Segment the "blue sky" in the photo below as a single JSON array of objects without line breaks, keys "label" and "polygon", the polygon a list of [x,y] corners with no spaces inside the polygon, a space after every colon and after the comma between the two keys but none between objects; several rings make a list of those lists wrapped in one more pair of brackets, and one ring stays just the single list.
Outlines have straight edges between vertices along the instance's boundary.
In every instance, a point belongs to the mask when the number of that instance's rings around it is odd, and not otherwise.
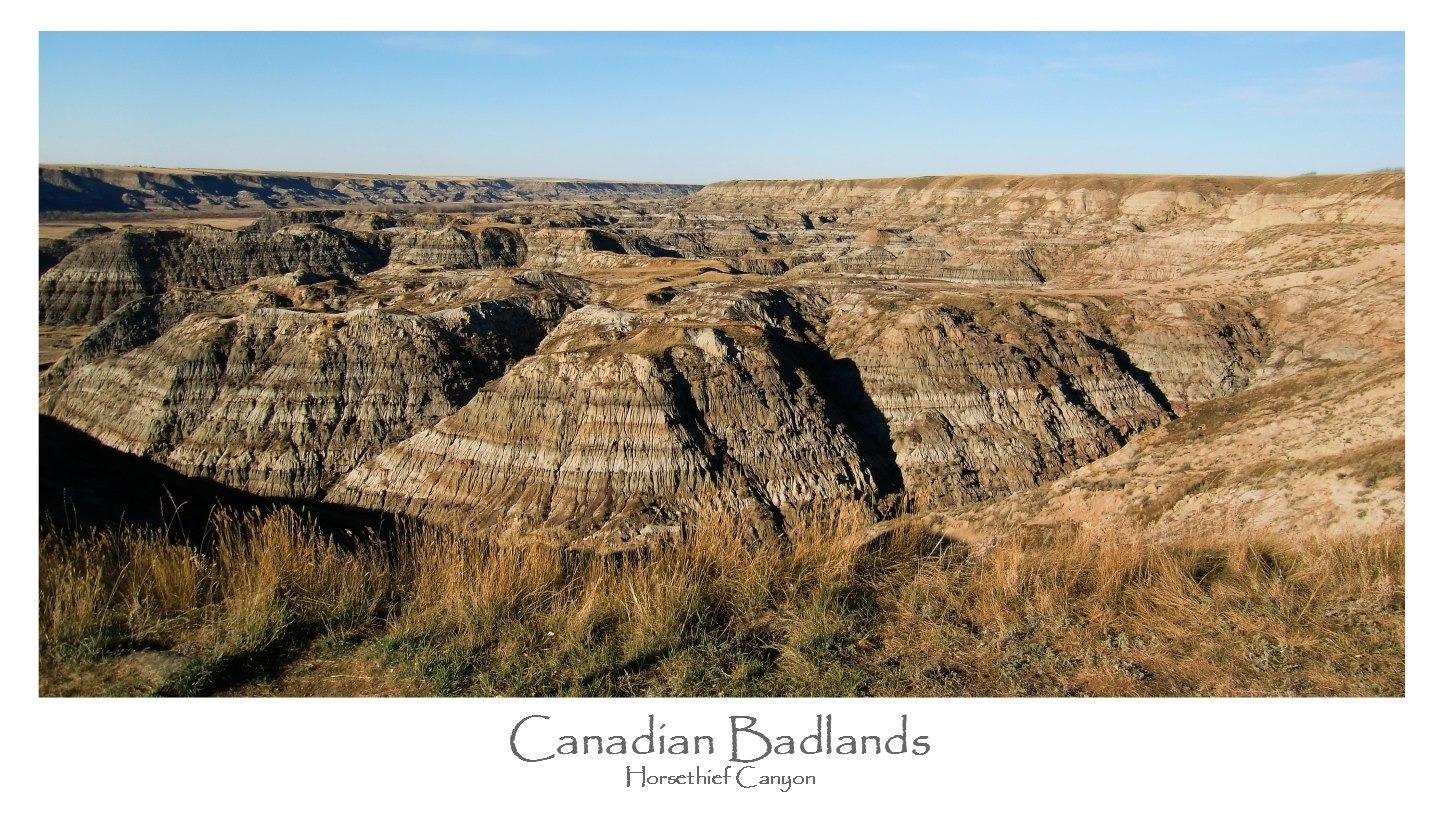
[{"label": "blue sky", "polygon": [[1404,164],[1404,39],[1400,33],[379,33],[42,33],[40,43],[40,161],[413,174],[510,175],[707,182],[729,178],[860,177],[960,173],[1222,173],[1279,175],[1357,171]]}]

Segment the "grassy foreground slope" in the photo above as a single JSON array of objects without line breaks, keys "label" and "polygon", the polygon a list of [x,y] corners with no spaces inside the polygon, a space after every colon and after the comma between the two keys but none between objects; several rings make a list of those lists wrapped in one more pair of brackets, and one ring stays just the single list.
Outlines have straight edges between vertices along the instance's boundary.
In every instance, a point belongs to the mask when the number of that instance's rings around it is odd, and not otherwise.
[{"label": "grassy foreground slope", "polygon": [[572,552],[562,534],[495,531],[458,534],[419,527],[348,550],[295,512],[214,515],[202,553],[152,530],[47,528],[41,537],[40,690],[45,695],[221,694],[420,695],[948,695],[1404,695],[1404,538],[1398,527],[1356,536],[1278,534],[1232,525],[1144,527],[1110,522],[1063,528],[1024,528],[976,545],[939,539],[919,517],[877,531],[851,510],[831,509],[797,526],[788,541],[756,538],[720,514],[638,556],[599,557]]}]

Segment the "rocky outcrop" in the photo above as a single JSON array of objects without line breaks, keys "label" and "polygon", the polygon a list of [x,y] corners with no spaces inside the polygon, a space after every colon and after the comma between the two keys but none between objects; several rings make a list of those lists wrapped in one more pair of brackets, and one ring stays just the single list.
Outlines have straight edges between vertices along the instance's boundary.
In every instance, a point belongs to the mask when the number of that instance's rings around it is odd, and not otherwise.
[{"label": "rocky outcrop", "polygon": [[41,275],[52,268],[75,248],[69,240],[62,238],[41,238],[39,242],[39,271]]},{"label": "rocky outcrop", "polygon": [[361,309],[334,314],[261,307],[233,316],[198,310],[176,320],[174,302],[154,296],[129,305],[74,352],[81,359],[59,362],[45,382],[40,410],[123,452],[150,457],[189,475],[205,477],[261,495],[314,498],[341,475],[391,443],[456,411],[486,381],[532,350],[563,311],[562,304],[513,301],[487,303],[420,316]]},{"label": "rocky outcrop", "polygon": [[387,258],[380,247],[346,231],[307,221],[296,221],[278,226],[262,225],[234,232],[198,225],[179,230],[126,227],[87,242],[42,276],[40,283],[40,322],[48,324],[94,324],[130,300],[176,288],[225,289],[262,276],[300,271],[354,275],[383,267]]},{"label": "rocky outcrop", "polygon": [[594,268],[612,267],[615,263],[614,256],[630,255],[677,258],[682,255],[679,251],[661,246],[642,233],[637,232],[624,234],[595,228],[541,228],[525,232],[525,241],[527,246],[526,265],[533,268],[558,270],[572,273]]},{"label": "rocky outcrop", "polygon": [[360,213],[349,213],[335,219],[332,223],[335,227],[357,233],[373,233],[394,227],[399,223],[394,214],[382,212],[362,212]]},{"label": "rocky outcrop", "polygon": [[76,228],[63,237],[42,237],[39,241],[39,274],[42,275],[56,265],[77,247],[95,237],[109,233],[111,229],[101,225],[90,225]]},{"label": "rocky outcrop", "polygon": [[964,307],[923,299],[878,310],[886,297],[872,290],[833,301],[818,292],[721,288],[685,292],[663,305],[627,310],[591,306],[570,314],[536,352],[479,392],[461,411],[383,453],[339,481],[328,500],[443,520],[531,519],[543,523],[599,524],[617,516],[682,519],[689,505],[718,497],[733,508],[764,511],[779,521],[808,501],[859,498],[878,510],[890,508],[902,493],[926,502],[967,503],[1031,487],[1121,447],[1131,436],[1173,418],[1163,395],[1108,342],[1089,337],[1090,314],[1071,322],[1049,318],[1017,301],[998,310],[979,302]]},{"label": "rocky outcrop", "polygon": [[41,277],[39,285],[39,321],[43,324],[90,324],[98,322],[129,301],[158,292],[161,288],[157,275],[163,264],[158,232],[126,229],[88,244],[82,251],[70,254],[59,264]]},{"label": "rocky outcrop", "polygon": [[956,534],[1002,531],[1013,526],[1084,522],[1085,527],[1131,518],[1181,525],[1192,531],[1211,527],[1232,528],[1239,522],[1309,535],[1318,531],[1341,533],[1367,532],[1405,522],[1405,378],[1403,361],[1393,359],[1382,364],[1326,364],[1211,401],[1177,421],[1137,437],[1120,450],[1072,472],[1054,482],[983,504],[950,511],[946,525]]},{"label": "rocky outcrop", "polygon": [[386,452],[347,476],[330,495],[332,499],[446,520],[516,518],[586,526],[618,516],[674,517],[693,503],[719,496],[732,508],[768,517],[815,499],[874,498],[880,490],[896,491],[874,475],[872,457],[849,431],[845,414],[823,369],[824,353],[761,327],[687,327],[654,315],[589,306],[570,315],[535,354],[483,389],[463,410]]},{"label": "rocky outcrop", "polygon": [[[971,178],[718,184],[678,202],[514,206],[474,213],[279,211],[244,229],[132,228],[70,241],[73,247],[40,281],[43,322],[100,324],[41,376],[42,411],[118,449],[256,493],[321,499],[447,522],[518,520],[586,529],[683,522],[694,507],[717,503],[756,525],[784,527],[807,504],[848,498],[883,516],[902,508],[969,509],[1024,496],[1157,438],[1155,430],[1200,429],[1218,402],[1308,380],[1315,370],[1353,375],[1403,359],[1403,176],[1382,174],[1293,180],[1115,177]],[[1149,505],[1182,485],[1151,478],[1157,488],[1119,492]],[[1188,438],[1163,464],[1203,463]],[[1242,482],[1243,453],[1215,456]],[[1395,449],[1377,422],[1372,446]],[[1323,458],[1353,462],[1339,444]]]},{"label": "rocky outcrop", "polygon": [[436,270],[447,269],[475,270],[502,267],[518,267],[526,258],[526,245],[519,232],[511,228],[490,226],[472,228],[446,227],[430,230],[422,228],[396,228],[386,232],[391,251],[389,262]]},{"label": "rocky outcrop", "polygon": [[1267,356],[1270,342],[1255,315],[1235,305],[1197,300],[1185,300],[1154,305],[1144,304],[1144,309],[1123,319],[1117,336],[1116,355],[1123,356],[1134,369],[1152,380],[1174,410],[1182,415],[1203,402],[1237,393],[1249,386]]},{"label": "rocky outcrop", "polygon": [[967,176],[861,180],[737,181],[712,184],[678,204],[681,213],[657,221],[656,227],[681,232],[692,247],[721,255],[754,253],[756,248],[794,268],[813,260],[820,264],[804,271],[934,278],[964,284],[1027,286],[1051,282],[1165,281],[1196,267],[1237,239],[1270,226],[1300,224],[1393,226],[1403,224],[1403,174],[1378,173],[1366,175],[1282,179],[1227,177],[1081,176]]},{"label": "rocky outcrop", "polygon": [[970,210],[1015,223],[1022,217],[1043,229],[1045,219],[1095,220],[1126,216],[1156,222],[1177,212],[1206,210],[1218,207],[1232,209],[1226,216],[1236,218],[1269,208],[1310,213],[1309,221],[1382,222],[1391,224],[1403,218],[1403,211],[1386,203],[1403,203],[1405,178],[1399,172],[1378,172],[1373,174],[1282,178],[1131,175],[974,175],[838,180],[739,180],[711,184],[682,203],[682,209],[702,213],[753,211],[766,213],[895,214]]},{"label": "rocky outcrop", "polygon": [[916,303],[879,314],[858,297],[837,304],[826,331],[835,358],[853,364],[861,384],[885,422],[907,490],[927,503],[964,504],[1027,488],[1115,450],[1135,434],[1173,418],[1165,397],[1128,366],[1123,350],[1086,335],[1086,316],[1050,318],[1023,301],[995,304],[972,299],[955,304]]},{"label": "rocky outcrop", "polygon": [[700,186],[656,183],[451,177],[411,177],[305,174],[174,169],[40,165],[40,212],[109,213],[141,211],[217,211],[243,209],[284,209],[326,207],[364,208],[520,202],[672,198],[695,192]]}]

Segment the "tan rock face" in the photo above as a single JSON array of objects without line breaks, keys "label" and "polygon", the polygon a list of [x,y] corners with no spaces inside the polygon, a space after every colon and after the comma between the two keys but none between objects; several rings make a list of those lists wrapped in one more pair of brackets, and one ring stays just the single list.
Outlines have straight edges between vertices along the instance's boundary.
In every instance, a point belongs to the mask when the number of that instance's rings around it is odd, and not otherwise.
[{"label": "tan rock face", "polygon": [[1206,401],[1239,392],[1250,384],[1269,351],[1271,343],[1257,318],[1242,307],[1199,300],[1187,300],[1154,305],[1146,314],[1124,324],[1119,333],[1117,355],[1126,357],[1134,367],[1148,374],[1173,410],[1181,414]]},{"label": "tan rock face", "polygon": [[733,236],[735,223],[751,226],[764,214],[799,214],[797,221],[777,220],[761,244],[768,255],[803,264],[817,254],[825,271],[930,277],[958,283],[1033,285],[1043,282],[1105,278],[1112,281],[1167,280],[1254,231],[1277,225],[1305,224],[1391,226],[1403,224],[1403,176],[1396,173],[1307,179],[1077,176],[989,176],[859,180],[747,181],[717,183],[684,200],[679,207],[692,216],[661,221],[660,226],[685,225],[698,245],[709,247],[706,236]]},{"label": "tan rock face", "polygon": [[471,231],[455,227],[446,227],[433,230],[418,228],[398,228],[385,233],[391,247],[390,263],[433,269],[451,269],[472,270],[502,267],[519,267],[526,257],[526,244],[517,231],[508,228],[486,227]]},{"label": "tan rock face", "polygon": [[1137,437],[1120,450],[1048,484],[967,508],[951,510],[947,525],[959,532],[999,530],[1018,523],[1039,524],[1078,522],[1085,526],[1104,526],[1109,519],[1129,517],[1170,522],[1178,527],[1249,524],[1307,533],[1368,531],[1405,521],[1404,362],[1381,364],[1324,364],[1301,373],[1285,376],[1207,403],[1177,421]]},{"label": "tan rock face", "polygon": [[1034,486],[1116,449],[1132,436],[1173,417],[1161,392],[1118,353],[1100,320],[1114,320],[1104,305],[1081,306],[1071,320],[1048,318],[1019,299],[998,308],[979,298],[967,305],[923,297],[874,309],[892,296],[871,290],[840,295],[819,290],[724,286],[688,291],[661,305],[625,310],[591,306],[570,314],[532,356],[480,391],[465,409],[387,451],[340,482],[328,499],[445,520],[530,517],[550,523],[599,523],[619,514],[676,517],[691,504],[717,496],[779,516],[816,499],[859,498],[885,510],[903,493],[931,502],[966,503]]},{"label": "tan rock face", "polygon": [[864,389],[885,421],[907,489],[929,502],[965,503],[1029,487],[1116,449],[1128,438],[1171,417],[1163,396],[1128,371],[1110,343],[1084,335],[1084,324],[1048,319],[1021,301],[997,308],[979,300],[968,304],[921,304],[856,321],[855,310],[839,314],[826,329],[836,358],[853,363]]},{"label": "tan rock face", "polygon": [[592,307],[571,314],[536,353],[477,394],[462,411],[391,449],[344,479],[329,498],[437,518],[533,518],[552,523],[592,524],[623,513],[668,517],[717,494],[743,510],[781,513],[814,498],[871,498],[900,489],[890,479],[874,476],[874,457],[849,429],[852,413],[837,394],[822,351],[766,325],[701,326],[684,314],[624,312]]},{"label": "tan rock face", "polygon": [[677,249],[662,247],[643,233],[637,232],[623,234],[595,228],[550,228],[546,227],[526,232],[527,254],[526,265],[533,268],[559,270],[568,273],[580,273],[590,269],[612,267],[623,263],[622,256],[664,257],[677,258],[683,255]]}]

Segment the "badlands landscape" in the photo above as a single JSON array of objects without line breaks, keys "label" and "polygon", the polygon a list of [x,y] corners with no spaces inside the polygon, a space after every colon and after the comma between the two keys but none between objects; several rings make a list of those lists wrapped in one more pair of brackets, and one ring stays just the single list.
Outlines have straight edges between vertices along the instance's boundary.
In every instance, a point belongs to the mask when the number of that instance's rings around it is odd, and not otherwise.
[{"label": "badlands landscape", "polygon": [[1277,178],[1166,176],[952,176],[851,180],[750,180],[688,185],[40,166],[41,691],[45,694],[958,695],[1404,695],[1404,173]]}]

